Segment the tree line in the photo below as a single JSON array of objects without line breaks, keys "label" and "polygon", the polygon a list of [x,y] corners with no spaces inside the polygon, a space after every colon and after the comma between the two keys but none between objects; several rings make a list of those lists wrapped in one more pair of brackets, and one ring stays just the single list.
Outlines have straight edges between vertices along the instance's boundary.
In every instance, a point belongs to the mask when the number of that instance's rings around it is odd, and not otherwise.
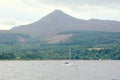
[{"label": "tree line", "polygon": [[[66,40],[66,41],[54,44],[47,44],[47,41],[43,41],[38,38],[35,38],[27,35],[12,33],[0,33],[0,60],[67,60],[69,56],[68,54],[69,52],[69,48],[70,46],[72,55],[71,59],[80,60],[100,60],[98,59],[107,60],[120,60],[120,39],[120,33],[118,32],[105,32],[87,31],[72,31],[70,32],[62,32],[58,34],[70,34],[74,35]],[[25,42],[23,42],[19,40],[23,40]]]}]

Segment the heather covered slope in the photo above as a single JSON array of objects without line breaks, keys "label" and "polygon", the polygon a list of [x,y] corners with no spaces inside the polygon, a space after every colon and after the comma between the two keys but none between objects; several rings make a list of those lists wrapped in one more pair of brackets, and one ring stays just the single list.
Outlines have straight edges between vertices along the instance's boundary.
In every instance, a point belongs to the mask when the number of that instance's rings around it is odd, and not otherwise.
[{"label": "heather covered slope", "polygon": [[118,21],[106,20],[92,19],[88,20],[78,19],[71,16],[59,10],[56,10],[51,13],[47,15],[41,19],[33,23],[26,25],[25,25],[14,27],[10,30],[14,32],[27,33],[29,34],[40,35],[38,36],[46,34],[48,35],[57,33],[63,31],[84,30],[99,31],[105,31],[120,32],[120,22]]}]

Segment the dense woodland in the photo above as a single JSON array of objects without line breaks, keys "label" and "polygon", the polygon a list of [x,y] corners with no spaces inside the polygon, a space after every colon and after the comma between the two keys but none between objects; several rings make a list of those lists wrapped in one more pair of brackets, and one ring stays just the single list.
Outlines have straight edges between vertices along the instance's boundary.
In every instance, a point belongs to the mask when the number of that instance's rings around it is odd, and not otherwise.
[{"label": "dense woodland", "polygon": [[109,32],[91,31],[71,31],[67,32],[63,32],[57,34],[63,34],[72,34],[72,37],[69,37],[66,41],[53,44],[48,44],[47,41],[43,40],[43,39],[23,34],[9,33],[0,33],[0,60],[67,60],[68,58],[69,47],[70,48],[71,48],[72,57],[71,57],[72,59],[81,60],[100,60],[98,59],[107,60],[120,60],[120,32]]}]

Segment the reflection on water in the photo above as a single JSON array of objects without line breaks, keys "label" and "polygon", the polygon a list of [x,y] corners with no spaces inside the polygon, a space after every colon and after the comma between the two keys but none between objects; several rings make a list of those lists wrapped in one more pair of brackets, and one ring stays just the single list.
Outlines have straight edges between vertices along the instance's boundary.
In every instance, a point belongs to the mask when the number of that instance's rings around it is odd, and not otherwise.
[{"label": "reflection on water", "polygon": [[65,61],[0,61],[0,80],[120,80],[120,62],[118,61],[75,61],[75,64],[77,64],[73,66],[67,65],[63,65]]}]

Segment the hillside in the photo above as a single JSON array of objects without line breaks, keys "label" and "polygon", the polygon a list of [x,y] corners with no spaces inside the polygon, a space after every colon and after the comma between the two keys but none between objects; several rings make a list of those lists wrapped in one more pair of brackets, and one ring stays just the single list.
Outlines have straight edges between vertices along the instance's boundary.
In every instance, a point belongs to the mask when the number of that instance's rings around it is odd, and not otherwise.
[{"label": "hillside", "polygon": [[43,35],[52,35],[62,31],[81,30],[99,31],[105,31],[116,32],[120,32],[120,22],[118,21],[106,20],[92,19],[88,20],[78,19],[71,16],[59,10],[56,10],[51,13],[47,15],[41,19],[37,21],[27,25],[17,26],[18,27],[14,27],[9,31],[15,32],[24,33],[36,35],[40,36]]},{"label": "hillside", "polygon": [[105,32],[101,31],[103,32],[99,31],[66,31],[68,32],[64,31],[66,32],[60,32],[59,35],[73,35],[71,36],[65,41],[64,41],[57,44],[66,45],[79,45],[87,47],[103,47],[101,48],[106,47],[108,46],[109,48],[111,44],[111,47],[114,45],[120,44],[120,40],[119,42],[120,38],[120,32]]},{"label": "hillside", "polygon": [[[0,44],[0,60],[63,60],[68,59],[68,48],[71,47],[72,59],[74,59],[81,60],[79,59],[86,60],[96,60],[100,59],[109,60],[109,59],[116,60],[120,60],[120,32],[107,32],[89,31],[67,31],[59,33],[54,37],[50,40],[54,42],[45,41],[41,41],[41,39],[26,35],[13,33],[0,33],[0,39],[1,37]],[[56,41],[54,40],[59,39],[58,37],[62,38],[60,40],[62,41]],[[66,38],[65,36],[67,36],[67,40]]]},{"label": "hillside", "polygon": [[120,60],[120,23],[119,21],[105,20],[92,19],[88,20],[78,19],[71,16],[59,10],[56,10],[37,21],[27,25],[18,26],[13,28],[9,30],[0,31],[0,60],[48,60],[64,60],[68,59],[68,49],[70,46],[72,55],[72,59],[83,60],[96,60],[100,59],[107,60]]}]

